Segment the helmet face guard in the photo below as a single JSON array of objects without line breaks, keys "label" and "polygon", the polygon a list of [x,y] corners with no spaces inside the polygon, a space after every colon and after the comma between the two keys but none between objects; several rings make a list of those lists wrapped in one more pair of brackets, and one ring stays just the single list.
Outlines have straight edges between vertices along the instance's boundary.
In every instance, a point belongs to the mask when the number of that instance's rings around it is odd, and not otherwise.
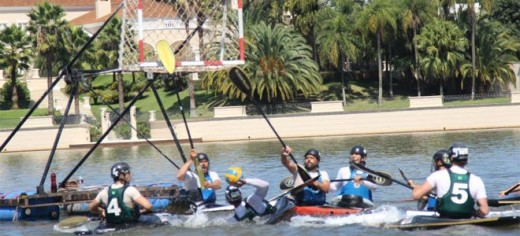
[{"label": "helmet face guard", "polygon": [[226,189],[225,193],[226,201],[230,204],[235,206],[241,203],[242,201],[242,195],[240,189],[236,187],[232,186],[228,186]]},{"label": "helmet face guard", "polygon": [[198,153],[196,157],[198,159],[199,163],[203,160],[206,160],[208,163],[208,170],[209,172],[210,161],[208,155],[205,153]]}]

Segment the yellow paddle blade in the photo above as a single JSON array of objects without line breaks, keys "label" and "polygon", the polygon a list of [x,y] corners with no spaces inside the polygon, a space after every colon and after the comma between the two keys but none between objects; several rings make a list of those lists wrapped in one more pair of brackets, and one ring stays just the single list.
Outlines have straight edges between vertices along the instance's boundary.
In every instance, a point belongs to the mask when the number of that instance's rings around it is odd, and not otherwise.
[{"label": "yellow paddle blade", "polygon": [[63,229],[75,228],[84,224],[90,221],[90,218],[85,216],[74,216],[65,219],[59,222],[59,227]]},{"label": "yellow paddle blade", "polygon": [[195,158],[194,163],[198,177],[199,177],[199,182],[201,186],[201,189],[203,190],[206,188],[204,187],[205,179],[204,174],[201,166],[200,165],[198,158]]},{"label": "yellow paddle blade", "polygon": [[174,72],[175,71],[176,63],[175,57],[170,45],[169,44],[166,40],[160,40],[156,45],[156,50],[160,60],[163,65],[170,74]]}]

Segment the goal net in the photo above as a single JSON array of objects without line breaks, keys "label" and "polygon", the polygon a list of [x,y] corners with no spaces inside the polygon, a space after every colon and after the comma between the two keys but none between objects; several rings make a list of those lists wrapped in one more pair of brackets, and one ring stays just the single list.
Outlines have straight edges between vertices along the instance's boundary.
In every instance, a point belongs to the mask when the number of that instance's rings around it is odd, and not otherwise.
[{"label": "goal net", "polygon": [[121,42],[119,57],[119,63],[122,71],[137,71],[166,73],[165,69],[161,64],[155,50],[156,43],[160,40],[168,40],[176,57],[176,72],[195,72],[219,70],[244,63],[244,48],[242,14],[242,0],[125,0],[122,17]]}]

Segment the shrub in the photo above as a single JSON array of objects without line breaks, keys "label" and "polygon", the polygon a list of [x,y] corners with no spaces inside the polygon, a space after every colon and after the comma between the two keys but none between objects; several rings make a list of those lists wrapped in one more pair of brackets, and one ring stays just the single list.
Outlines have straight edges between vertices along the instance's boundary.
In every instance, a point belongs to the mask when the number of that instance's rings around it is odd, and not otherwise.
[{"label": "shrub", "polygon": [[[28,89],[27,84],[19,80],[17,80],[18,104],[19,108],[29,108],[30,102],[30,93]],[[2,109],[10,109],[12,106],[12,85],[11,80],[8,80],[3,86],[1,90],[1,94],[3,94],[3,102],[1,105]]]}]

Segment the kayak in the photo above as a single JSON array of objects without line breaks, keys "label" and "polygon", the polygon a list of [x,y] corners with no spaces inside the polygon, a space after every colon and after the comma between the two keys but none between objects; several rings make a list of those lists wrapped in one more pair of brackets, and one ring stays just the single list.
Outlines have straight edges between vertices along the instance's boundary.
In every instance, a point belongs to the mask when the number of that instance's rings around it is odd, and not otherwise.
[{"label": "kayak", "polygon": [[292,209],[294,215],[299,215],[320,216],[340,216],[359,213],[364,210],[361,208],[346,208],[324,205],[322,206],[297,206]]},{"label": "kayak", "polygon": [[73,216],[62,220],[57,224],[54,225],[54,230],[59,232],[66,233],[73,233],[77,235],[96,234],[101,234],[118,231],[139,227],[148,226],[159,226],[168,224],[169,220],[173,215],[166,213],[152,213],[150,214],[145,214],[140,216],[138,222],[129,224],[110,225],[103,221],[99,221],[99,219],[94,219],[84,216]]},{"label": "kayak", "polygon": [[504,226],[520,224],[520,216],[489,217],[489,218],[462,219],[456,219],[440,218],[436,216],[414,216],[408,221],[403,220],[400,224],[387,226],[390,228],[395,228],[403,230],[430,229],[437,229],[457,225],[468,225],[491,226]]},{"label": "kayak", "polygon": [[516,204],[520,204],[520,194],[514,194],[512,195],[511,195],[496,199],[488,199],[488,205],[492,207],[498,207],[508,205]]},{"label": "kayak", "polygon": [[456,219],[444,218],[439,217],[438,213],[431,211],[407,211],[406,216],[400,223],[394,224],[386,225],[387,228],[393,228],[403,230],[423,230],[438,229],[458,225],[467,225],[492,226],[494,227],[516,225],[520,224],[520,215],[514,211],[494,212],[490,212],[487,218]]},{"label": "kayak", "polygon": [[370,200],[356,195],[341,195],[334,197],[330,202],[330,206],[335,206],[341,208],[370,208],[374,207],[374,203]]}]

